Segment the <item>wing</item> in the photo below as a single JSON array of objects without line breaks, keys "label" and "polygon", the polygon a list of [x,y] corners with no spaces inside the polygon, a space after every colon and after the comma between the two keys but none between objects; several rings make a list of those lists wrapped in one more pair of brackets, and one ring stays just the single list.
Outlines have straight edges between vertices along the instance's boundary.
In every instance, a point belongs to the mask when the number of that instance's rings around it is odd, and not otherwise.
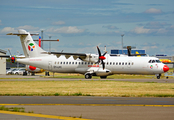
[{"label": "wing", "polygon": [[62,56],[60,55],[66,55],[64,56],[68,59],[70,56],[74,56],[72,57],[76,60],[78,58],[82,60],[86,58],[87,56],[87,54],[81,53],[70,53],[56,52],[51,52],[48,54],[53,54],[57,56],[58,57]]}]

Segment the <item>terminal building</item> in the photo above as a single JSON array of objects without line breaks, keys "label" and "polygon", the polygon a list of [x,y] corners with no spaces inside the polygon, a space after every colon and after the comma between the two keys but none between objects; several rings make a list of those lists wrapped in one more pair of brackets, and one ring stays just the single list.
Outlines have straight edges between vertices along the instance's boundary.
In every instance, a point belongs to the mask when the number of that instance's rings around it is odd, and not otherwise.
[{"label": "terminal building", "polygon": [[[111,54],[128,54],[127,49],[125,50],[113,49],[112,51],[111,49]],[[131,50],[131,54],[136,54],[137,51],[139,54],[145,54],[145,50]]]},{"label": "terminal building", "polygon": [[[2,57],[0,57],[0,74],[6,74],[6,58]],[[0,55],[6,55],[6,51],[0,49]]]}]

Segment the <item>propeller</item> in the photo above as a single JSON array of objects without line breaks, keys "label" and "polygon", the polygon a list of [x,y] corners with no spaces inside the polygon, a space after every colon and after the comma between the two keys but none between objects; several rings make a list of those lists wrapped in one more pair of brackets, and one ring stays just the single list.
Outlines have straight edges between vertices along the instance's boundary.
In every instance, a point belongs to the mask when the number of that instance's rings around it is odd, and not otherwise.
[{"label": "propeller", "polygon": [[106,55],[107,51],[102,55],[101,54],[99,47],[97,45],[97,48],[99,56],[98,61],[95,63],[99,63],[101,61],[103,69],[104,71],[105,67],[105,64],[103,60],[107,59],[105,58],[107,57],[103,57]]}]

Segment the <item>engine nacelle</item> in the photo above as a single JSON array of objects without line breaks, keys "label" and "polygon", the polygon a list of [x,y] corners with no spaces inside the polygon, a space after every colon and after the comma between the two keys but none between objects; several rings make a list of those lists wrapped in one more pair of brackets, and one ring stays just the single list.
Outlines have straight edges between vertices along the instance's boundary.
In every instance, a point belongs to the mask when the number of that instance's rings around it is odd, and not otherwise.
[{"label": "engine nacelle", "polygon": [[82,58],[82,60],[88,62],[92,62],[96,63],[98,60],[98,58],[99,56],[95,54],[87,54],[86,58]]},{"label": "engine nacelle", "polygon": [[98,76],[107,76],[111,74],[111,71],[107,69],[104,69],[104,71],[101,67],[99,70],[95,71],[95,74]]}]

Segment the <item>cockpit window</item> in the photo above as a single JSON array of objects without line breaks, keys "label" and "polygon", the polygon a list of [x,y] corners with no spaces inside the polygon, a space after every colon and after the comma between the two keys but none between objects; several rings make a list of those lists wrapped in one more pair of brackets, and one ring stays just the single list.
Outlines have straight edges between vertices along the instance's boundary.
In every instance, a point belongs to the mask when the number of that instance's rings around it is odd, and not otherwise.
[{"label": "cockpit window", "polygon": [[161,61],[159,60],[149,60],[148,64],[149,63],[161,63]]},{"label": "cockpit window", "polygon": [[156,60],[157,63],[161,63],[161,61],[160,60]]},{"label": "cockpit window", "polygon": [[155,60],[152,60],[152,63],[155,63]]}]

